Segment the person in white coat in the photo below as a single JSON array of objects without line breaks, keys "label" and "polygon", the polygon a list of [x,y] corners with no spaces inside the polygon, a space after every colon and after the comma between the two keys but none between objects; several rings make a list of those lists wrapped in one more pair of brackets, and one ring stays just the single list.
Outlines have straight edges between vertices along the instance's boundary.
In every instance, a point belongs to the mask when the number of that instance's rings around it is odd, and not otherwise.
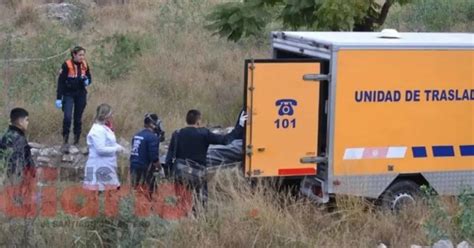
[{"label": "person in white coat", "polygon": [[97,112],[94,123],[87,137],[87,144],[89,148],[89,154],[85,169],[84,181],[83,185],[85,189],[97,191],[114,190],[119,188],[120,184],[117,172],[117,154],[124,151],[123,147],[117,143],[111,122],[112,118],[112,109],[110,105],[106,104],[102,104],[97,107]]}]

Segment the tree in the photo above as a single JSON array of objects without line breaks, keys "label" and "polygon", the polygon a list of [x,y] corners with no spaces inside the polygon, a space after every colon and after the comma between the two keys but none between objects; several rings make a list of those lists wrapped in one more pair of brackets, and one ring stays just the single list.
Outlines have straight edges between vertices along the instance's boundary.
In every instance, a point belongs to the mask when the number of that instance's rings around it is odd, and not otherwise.
[{"label": "tree", "polygon": [[245,1],[223,3],[216,6],[207,18],[209,22],[208,28],[221,36],[233,41],[237,41],[243,37],[254,36],[260,33],[267,25],[275,20],[280,20],[284,27],[294,30],[298,29],[309,30],[354,31],[373,31],[383,25],[391,7],[396,4],[403,5],[413,0],[296,0],[243,0]]}]

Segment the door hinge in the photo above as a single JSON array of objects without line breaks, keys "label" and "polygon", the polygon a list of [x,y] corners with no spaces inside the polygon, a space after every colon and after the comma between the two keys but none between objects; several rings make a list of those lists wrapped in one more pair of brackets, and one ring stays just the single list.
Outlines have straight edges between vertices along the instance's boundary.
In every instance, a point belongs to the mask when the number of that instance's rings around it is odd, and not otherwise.
[{"label": "door hinge", "polygon": [[253,154],[253,145],[247,145],[246,150],[246,155],[248,156],[252,156]]}]

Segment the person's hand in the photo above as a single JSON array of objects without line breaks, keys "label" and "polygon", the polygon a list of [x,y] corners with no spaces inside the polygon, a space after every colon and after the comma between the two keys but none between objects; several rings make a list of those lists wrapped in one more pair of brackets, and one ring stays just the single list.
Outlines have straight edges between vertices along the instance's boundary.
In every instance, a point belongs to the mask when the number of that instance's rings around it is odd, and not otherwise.
[{"label": "person's hand", "polygon": [[243,111],[240,116],[239,119],[239,125],[242,127],[244,127],[246,122],[248,118],[248,115],[244,112],[246,111]]},{"label": "person's hand", "polygon": [[125,148],[122,146],[118,144],[117,145],[117,153],[124,153],[125,152]]},{"label": "person's hand", "polygon": [[55,105],[57,109],[61,109],[62,107],[62,100],[56,100],[55,103]]},{"label": "person's hand", "polygon": [[82,80],[85,87],[86,87],[90,85],[90,81],[88,77],[86,76],[82,76]]}]

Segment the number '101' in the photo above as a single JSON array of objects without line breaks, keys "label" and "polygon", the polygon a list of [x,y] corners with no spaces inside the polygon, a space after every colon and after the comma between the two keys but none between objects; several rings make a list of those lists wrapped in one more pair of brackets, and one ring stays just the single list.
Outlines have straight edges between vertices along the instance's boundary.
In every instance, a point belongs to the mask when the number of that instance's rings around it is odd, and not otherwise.
[{"label": "number '101'", "polygon": [[296,119],[288,120],[290,119],[278,119],[274,122],[277,129],[281,128],[285,129],[290,128],[296,128]]}]

